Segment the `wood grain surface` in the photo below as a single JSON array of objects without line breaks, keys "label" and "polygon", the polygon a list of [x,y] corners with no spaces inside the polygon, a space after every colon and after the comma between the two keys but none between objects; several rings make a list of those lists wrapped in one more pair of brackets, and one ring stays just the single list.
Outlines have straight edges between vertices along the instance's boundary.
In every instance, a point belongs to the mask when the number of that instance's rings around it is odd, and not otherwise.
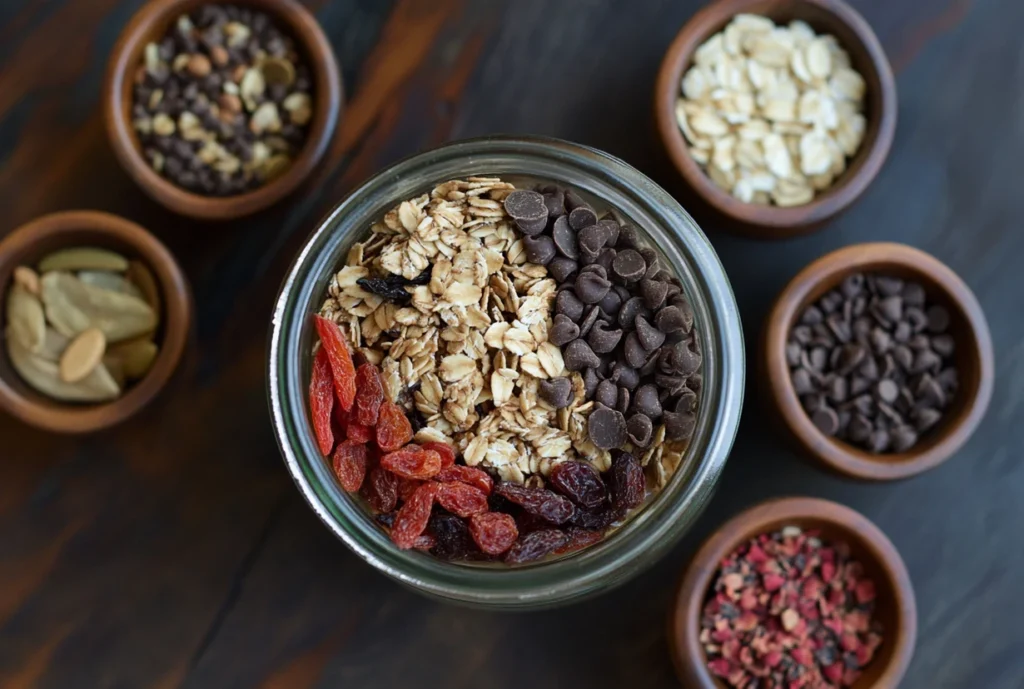
[{"label": "wood grain surface", "polygon": [[312,5],[342,64],[350,101],[324,168],[291,199],[262,214],[213,229],[165,212],[141,193],[118,167],[104,137],[98,98],[107,53],[141,0],[7,0],[0,9],[0,234],[48,211],[89,207],[125,215],[152,230],[176,253],[192,282],[198,306],[196,339],[176,380],[144,414],[115,429],[81,439],[52,436],[0,417],[0,687],[291,687],[677,687],[665,645],[665,620],[674,582],[701,540],[727,517],[767,496],[813,494],[851,505],[879,524],[902,552],[917,592],[921,626],[918,645],[904,688],[1019,689],[1024,683],[1024,597],[1022,593],[1024,505],[1024,314],[1021,160],[1024,156],[1024,55],[1019,48],[1024,6],[1019,0],[853,0],[877,32],[898,72],[899,124],[890,159],[857,206],[819,233],[787,242],[761,243],[728,235],[704,223],[732,279],[745,323],[749,362],[754,360],[760,323],[776,293],[804,264],[838,246],[869,240],[896,240],[923,248],[953,267],[975,291],[989,318],[996,352],[997,380],[991,409],[975,436],[955,458],[919,478],[885,485],[860,485],[825,474],[787,449],[757,408],[753,377],[740,435],[715,499],[692,533],[652,570],[608,596],[561,610],[515,615],[463,610],[420,598],[366,567],[319,524],[287,477],[270,431],[263,371],[270,304],[296,248],[322,214],[359,182],[392,160],[448,140],[497,132],[556,135],[601,148],[628,160],[677,195],[682,183],[660,148],[649,110],[657,67],[675,32],[701,3],[691,0],[316,0]]}]

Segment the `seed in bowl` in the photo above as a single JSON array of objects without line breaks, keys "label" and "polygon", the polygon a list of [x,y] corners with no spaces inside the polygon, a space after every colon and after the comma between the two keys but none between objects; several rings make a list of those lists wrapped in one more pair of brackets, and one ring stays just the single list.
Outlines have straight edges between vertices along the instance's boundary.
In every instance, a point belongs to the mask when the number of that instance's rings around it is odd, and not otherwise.
[{"label": "seed in bowl", "polygon": [[798,20],[780,27],[766,17],[740,13],[720,32],[712,36],[695,51],[694,62],[683,77],[675,116],[689,146],[690,154],[716,185],[745,203],[797,206],[809,203],[816,194],[828,190],[860,148],[865,133],[864,100],[866,86],[863,77],[851,67],[849,56],[832,34],[817,35],[807,23]]},{"label": "seed in bowl", "polygon": [[27,266],[17,267],[7,293],[5,338],[7,353],[13,367],[24,381],[35,390],[56,400],[74,402],[105,402],[119,397],[127,384],[145,376],[156,357],[158,348],[153,339],[159,320],[160,309],[155,280],[147,266],[109,250],[90,247],[74,247],[48,254],[37,264],[37,270]]},{"label": "seed in bowl", "polygon": [[803,310],[790,334],[785,352],[793,386],[813,424],[822,432],[876,453],[906,452],[939,423],[945,410],[951,406],[957,387],[958,376],[954,362],[955,340],[949,332],[950,315],[946,307],[929,299],[925,288],[919,283],[880,273],[855,273]]},{"label": "seed in bowl", "polygon": [[852,557],[848,543],[823,541],[818,533],[790,525],[777,532],[761,534],[744,543],[722,561],[703,609],[699,639],[704,649],[709,671],[728,685],[736,688],[755,686],[765,689],[824,689],[853,686],[883,641],[881,624],[873,619],[875,583],[864,574],[863,565]]},{"label": "seed in bowl", "polygon": [[132,120],[147,162],[162,176],[188,191],[209,196],[231,196],[253,190],[284,174],[304,144],[312,112],[311,83],[308,69],[293,40],[275,24],[270,14],[229,5],[203,5],[192,13],[181,15],[161,40],[147,44],[133,84]]}]

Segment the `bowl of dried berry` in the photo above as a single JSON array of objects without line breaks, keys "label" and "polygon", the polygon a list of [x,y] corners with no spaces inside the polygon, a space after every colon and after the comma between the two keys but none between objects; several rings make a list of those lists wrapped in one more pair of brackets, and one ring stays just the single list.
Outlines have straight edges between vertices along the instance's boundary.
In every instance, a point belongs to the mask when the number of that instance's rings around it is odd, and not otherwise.
[{"label": "bowl of dried berry", "polygon": [[682,29],[664,57],[655,91],[655,113],[660,135],[669,156],[687,184],[694,202],[725,219],[728,228],[762,238],[780,238],[812,231],[851,205],[877,175],[890,149],[897,120],[897,98],[892,71],[880,43],[865,20],[842,0],[721,0],[698,11]]},{"label": "bowl of dried berry", "polygon": [[119,161],[138,185],[155,200],[179,214],[210,220],[231,219],[263,210],[292,192],[311,173],[325,153],[337,123],[343,97],[340,71],[329,42],[311,13],[292,0],[248,0],[224,4],[191,0],[150,0],[132,19],[115,47],[108,68],[103,97],[108,137]]},{"label": "bowl of dried berry", "polygon": [[93,211],[68,211],[41,217],[15,230],[0,242],[0,317],[3,351],[0,357],[0,407],[24,421],[47,430],[72,433],[93,431],[121,422],[149,403],[170,379],[183,354],[192,318],[192,301],[184,275],[166,248],[143,228],[121,217]]},{"label": "bowl of dried berry", "polygon": [[499,137],[455,143],[399,163],[377,175],[339,205],[309,239],[285,280],[272,323],[268,388],[277,438],[289,470],[308,502],[329,528],[369,564],[426,594],[475,605],[504,608],[540,607],[573,601],[616,585],[653,562],[687,529],[708,499],[736,434],[744,379],[742,331],[727,278],[707,239],[679,205],[637,170],[601,152],[557,140]]},{"label": "bowl of dried berry", "polygon": [[977,428],[989,405],[993,387],[994,357],[989,329],[982,308],[968,286],[947,266],[920,250],[894,243],[870,243],[845,247],[816,260],[797,275],[779,295],[764,326],[760,364],[769,384],[765,388],[770,406],[778,412],[785,427],[807,454],[840,473],[864,479],[885,480],[904,478],[937,466],[956,452]]},{"label": "bowl of dried berry", "polygon": [[670,652],[682,685],[693,689],[721,689],[757,686],[766,689],[810,688],[895,689],[909,666],[916,639],[917,622],[915,597],[908,572],[895,547],[879,528],[858,512],[833,502],[811,498],[771,499],[741,513],[718,529],[701,547],[682,576],[668,620]]}]

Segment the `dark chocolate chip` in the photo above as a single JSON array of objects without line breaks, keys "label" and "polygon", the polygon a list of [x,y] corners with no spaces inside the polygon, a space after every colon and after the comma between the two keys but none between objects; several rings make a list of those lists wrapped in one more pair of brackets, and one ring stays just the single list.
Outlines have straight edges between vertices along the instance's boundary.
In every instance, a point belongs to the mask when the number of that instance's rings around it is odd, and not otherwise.
[{"label": "dark chocolate chip", "polygon": [[667,296],[668,287],[668,283],[661,281],[645,278],[640,282],[641,293],[648,308],[655,311],[663,305]]},{"label": "dark chocolate chip", "polygon": [[675,404],[674,411],[678,413],[691,412],[696,411],[696,393],[690,389],[685,389],[681,391],[680,395]]},{"label": "dark chocolate chip", "polygon": [[648,352],[655,350],[664,343],[666,336],[665,334],[650,324],[642,315],[638,315],[635,320],[636,332],[640,342]]},{"label": "dark chocolate chip", "polygon": [[688,382],[687,376],[657,372],[654,376],[655,384],[663,390],[672,395],[681,393],[685,388]]},{"label": "dark chocolate chip", "polygon": [[517,226],[526,236],[536,236],[541,234],[547,229],[548,223],[548,219],[546,216],[535,220],[527,220],[519,219],[515,220]]},{"label": "dark chocolate chip", "polygon": [[524,236],[522,240],[525,248],[528,261],[537,264],[546,266],[556,255],[556,251],[554,243],[551,237],[545,235],[536,237]]},{"label": "dark chocolate chip", "polygon": [[636,333],[631,331],[626,337],[624,351],[625,360],[632,368],[641,368],[648,359],[648,352],[642,345]]},{"label": "dark chocolate chip", "polygon": [[561,216],[555,220],[552,232],[552,236],[555,246],[562,255],[568,258],[575,259],[579,259],[579,250],[577,244],[576,232],[569,226],[566,216]]},{"label": "dark chocolate chip", "polygon": [[608,330],[609,325],[607,322],[599,320],[594,325],[587,336],[587,340],[594,352],[600,354],[607,354],[613,352],[616,347],[622,339],[623,333],[622,329]]},{"label": "dark chocolate chip", "polygon": [[543,194],[545,206],[547,207],[549,218],[556,218],[565,214],[565,197],[563,192],[557,189]]},{"label": "dark chocolate chip", "polygon": [[849,299],[856,297],[862,293],[864,289],[864,275],[861,273],[854,273],[845,278],[842,283],[840,288],[844,296]]},{"label": "dark chocolate chip", "polygon": [[578,371],[588,368],[597,368],[601,363],[601,359],[594,353],[589,344],[582,339],[576,339],[564,347],[563,354],[564,363],[566,368],[571,371]]},{"label": "dark chocolate chip", "polygon": [[538,396],[545,401],[557,409],[561,409],[569,406],[573,399],[573,389],[571,380],[566,377],[559,377],[548,380],[540,380],[538,386]]},{"label": "dark chocolate chip", "polygon": [[928,317],[921,308],[912,306],[906,306],[904,310],[904,318],[911,328],[914,333],[920,333],[927,327],[928,321]]},{"label": "dark chocolate chip", "polygon": [[589,272],[581,272],[577,277],[575,283],[575,292],[580,301],[586,304],[596,304],[601,301],[611,288],[611,283],[606,279],[601,277],[595,273]]},{"label": "dark chocolate chip", "polygon": [[640,244],[639,233],[633,225],[626,224],[622,224],[620,230],[619,239],[617,243],[617,248],[636,249]]},{"label": "dark chocolate chip", "polygon": [[944,332],[948,329],[950,322],[950,316],[948,310],[939,305],[935,305],[928,308],[926,312],[928,320],[928,331],[934,334],[939,334]]},{"label": "dark chocolate chip", "polygon": [[917,432],[909,426],[905,425],[898,425],[893,429],[891,434],[892,448],[897,452],[903,452],[909,449],[916,444],[918,437]]},{"label": "dark chocolate chip", "polygon": [[584,306],[572,289],[558,292],[555,302],[555,310],[557,314],[562,314],[566,316],[571,320],[578,323],[583,316]]},{"label": "dark chocolate chip", "polygon": [[815,389],[810,373],[805,368],[799,368],[793,372],[791,378],[794,389],[797,395],[803,395],[814,391]]},{"label": "dark chocolate chip", "polygon": [[621,447],[627,441],[627,428],[625,420],[621,412],[599,405],[588,417],[588,437],[595,446],[601,449],[612,449]]},{"label": "dark chocolate chip", "polygon": [[598,403],[610,408],[615,408],[618,400],[618,388],[615,383],[609,380],[603,380],[597,387],[594,400]]},{"label": "dark chocolate chip", "polygon": [[601,308],[605,315],[614,320],[617,316],[622,305],[623,299],[618,291],[611,289],[600,302]]},{"label": "dark chocolate chip", "polygon": [[868,448],[871,451],[875,453],[880,453],[884,452],[888,449],[890,442],[890,437],[889,432],[883,429],[878,429],[873,431],[872,431],[867,442]]},{"label": "dark chocolate chip", "polygon": [[600,382],[600,379],[593,368],[588,368],[584,371],[583,378],[585,397],[588,401],[592,399]]},{"label": "dark chocolate chip", "polygon": [[[619,312],[618,317],[618,322],[623,328],[630,329],[635,328],[635,320],[637,316],[648,312],[645,305],[642,297],[633,297],[624,303]],[[659,326],[659,329],[665,330]]]},{"label": "dark chocolate chip", "polygon": [[635,395],[634,406],[635,410],[644,414],[652,419],[656,419],[661,416],[662,410],[657,387],[651,384],[645,384],[638,388]]},{"label": "dark chocolate chip", "polygon": [[644,277],[649,279],[654,277],[660,270],[660,262],[657,252],[649,248],[643,248],[639,251],[647,266]]},{"label": "dark chocolate chip", "polygon": [[548,334],[548,338],[551,343],[561,348],[579,337],[580,331],[579,326],[563,314],[556,314]]},{"label": "dark chocolate chip", "polygon": [[904,283],[902,279],[890,276],[876,275],[875,280],[876,289],[879,294],[885,297],[899,295],[903,289]]},{"label": "dark chocolate chip", "polygon": [[824,319],[822,312],[817,306],[811,305],[805,309],[801,316],[801,323],[805,325],[812,326],[819,323],[822,323]]},{"label": "dark chocolate chip", "polygon": [[634,282],[640,279],[644,276],[646,269],[646,265],[641,254],[633,249],[628,249],[618,252],[613,262],[612,269],[614,274],[626,282]]},{"label": "dark chocolate chip", "polygon": [[605,248],[599,252],[594,265],[599,265],[605,268],[607,272],[611,272],[612,266],[617,253],[615,249]]},{"label": "dark chocolate chip", "polygon": [[650,444],[653,434],[653,424],[651,419],[641,413],[635,413],[627,420],[627,433],[630,440],[634,445],[640,448],[645,448]]},{"label": "dark chocolate chip", "polygon": [[572,209],[568,217],[570,226],[575,230],[580,231],[597,223],[597,217],[593,209],[586,205],[580,205]]},{"label": "dark chocolate chip", "polygon": [[901,295],[907,305],[917,307],[923,307],[926,300],[926,294],[923,286],[917,283],[906,283],[903,287]]},{"label": "dark chocolate chip", "polygon": [[504,207],[509,216],[516,220],[536,220],[547,218],[548,212],[543,195],[535,191],[522,189],[518,189],[510,193],[504,200]]},{"label": "dark chocolate chip", "polygon": [[912,413],[916,428],[920,432],[925,432],[936,424],[941,419],[942,413],[936,409],[926,407],[917,409]]},{"label": "dark chocolate chip", "polygon": [[792,341],[786,344],[785,353],[787,364],[791,367],[799,366],[801,359],[802,347],[796,341]]},{"label": "dark chocolate chip", "polygon": [[822,406],[811,413],[811,421],[821,432],[828,436],[833,436],[838,431],[839,427],[838,417],[835,411],[826,406]]},{"label": "dark chocolate chip", "polygon": [[616,362],[613,366],[612,375],[611,379],[621,386],[625,387],[631,390],[635,389],[639,384],[640,376],[636,369],[629,366],[622,362]]},{"label": "dark chocolate chip", "polygon": [[875,388],[875,393],[878,399],[886,403],[892,404],[897,399],[899,392],[898,385],[893,381],[889,379],[879,381]]},{"label": "dark chocolate chip", "polygon": [[580,337],[586,337],[595,323],[600,316],[600,306],[595,304],[589,307],[580,325]]},{"label": "dark chocolate chip", "polygon": [[658,329],[666,334],[677,332],[687,332],[685,316],[680,308],[676,306],[666,306],[657,312],[655,319],[655,324]]},{"label": "dark chocolate chip", "polygon": [[851,416],[851,419],[846,429],[846,433],[850,440],[859,443],[865,442],[871,436],[872,427],[871,423],[864,414],[856,413]]},{"label": "dark chocolate chip", "polygon": [[931,347],[936,353],[943,357],[949,357],[955,352],[955,342],[952,336],[945,334],[940,334],[931,338]]},{"label": "dark chocolate chip", "polygon": [[564,193],[565,208],[570,211],[578,207],[586,205],[586,203],[574,190],[569,190]]},{"label": "dark chocolate chip", "polygon": [[616,409],[624,415],[629,411],[631,395],[629,390],[624,387],[620,387],[618,390]]},{"label": "dark chocolate chip", "polygon": [[667,440],[676,441],[689,439],[692,435],[696,424],[696,418],[694,414],[690,413],[678,413],[665,411],[663,414],[663,422],[665,426],[665,436]]},{"label": "dark chocolate chip", "polygon": [[559,283],[563,283],[573,279],[578,269],[578,261],[563,257],[555,257],[547,266],[549,274]]},{"label": "dark chocolate chip", "polygon": [[620,230],[620,226],[618,222],[611,218],[604,218],[606,219],[599,220],[597,224],[602,227],[607,237],[605,244],[606,247],[616,247],[618,241]]}]

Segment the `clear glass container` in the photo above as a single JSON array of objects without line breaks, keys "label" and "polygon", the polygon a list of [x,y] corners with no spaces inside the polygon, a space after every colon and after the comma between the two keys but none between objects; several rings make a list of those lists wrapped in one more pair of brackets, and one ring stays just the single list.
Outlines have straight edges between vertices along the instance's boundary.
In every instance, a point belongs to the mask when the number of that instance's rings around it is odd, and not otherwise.
[{"label": "clear glass container", "polygon": [[[709,241],[688,213],[665,191],[633,167],[605,153],[558,139],[494,137],[456,142],[406,159],[375,175],[332,210],[306,242],[285,278],[273,315],[268,368],[269,397],[277,441],[295,483],[319,518],[360,557],[392,578],[436,598],[496,609],[530,609],[567,603],[608,590],[649,567],[689,529],[709,500],[734,441],[740,418],[745,377],[744,344],[737,306],[726,274]],[[349,497],[339,486],[330,467],[319,452],[308,417],[308,385],[315,332],[311,317],[321,306],[329,278],[342,262],[351,243],[366,236],[371,224],[399,202],[426,192],[442,181],[470,176],[492,176],[568,186],[598,199],[640,229],[680,279],[694,310],[704,360],[697,426],[683,461],[665,488],[604,541],[576,553],[530,565],[515,567],[445,562],[423,552],[399,550],[358,501]]]}]

